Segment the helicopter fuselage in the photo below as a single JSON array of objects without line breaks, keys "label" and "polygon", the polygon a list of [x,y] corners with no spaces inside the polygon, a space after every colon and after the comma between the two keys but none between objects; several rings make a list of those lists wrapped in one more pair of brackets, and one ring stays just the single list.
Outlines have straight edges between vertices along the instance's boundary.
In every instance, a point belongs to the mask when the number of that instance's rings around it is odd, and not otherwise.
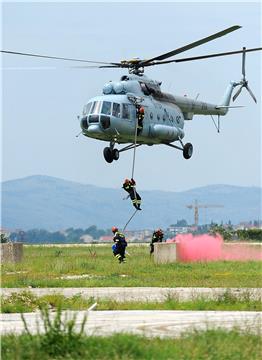
[{"label": "helicopter fuselage", "polygon": [[[80,124],[83,135],[100,140],[118,143],[134,143],[134,138],[137,120],[136,109],[137,104],[143,106],[145,113],[143,121],[143,127],[136,140],[137,144],[145,144],[149,145],[165,143],[171,143],[184,138],[184,120],[192,120],[194,114],[211,115],[225,115],[228,109],[226,107],[210,104],[185,97],[175,96],[162,92],[160,87],[161,83],[149,79],[145,76],[130,75],[122,77],[120,82],[110,82],[106,84],[103,89],[103,95],[90,99],[84,108]],[[226,91],[224,104],[228,106],[233,88],[232,82]]]}]

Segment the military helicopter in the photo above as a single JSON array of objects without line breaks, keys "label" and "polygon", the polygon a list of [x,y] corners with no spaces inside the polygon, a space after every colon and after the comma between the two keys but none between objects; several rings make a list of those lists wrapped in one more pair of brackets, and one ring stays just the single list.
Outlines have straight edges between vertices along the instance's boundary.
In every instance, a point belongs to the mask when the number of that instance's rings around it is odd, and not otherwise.
[{"label": "military helicopter", "polygon": [[[191,158],[193,151],[193,145],[189,143],[184,144],[182,140],[185,136],[184,125],[185,120],[192,120],[194,115],[218,115],[218,121],[216,127],[219,132],[219,122],[220,116],[225,116],[230,108],[239,106],[229,106],[234,88],[239,87],[233,98],[234,102],[244,87],[256,103],[256,98],[249,87],[245,75],[245,65],[246,53],[261,50],[262,48],[243,49],[235,51],[183,58],[166,60],[171,57],[220,37],[241,28],[239,25],[235,25],[197,41],[158,56],[145,60],[137,58],[116,62],[106,62],[67,58],[2,50],[3,53],[71,61],[76,61],[97,64],[92,66],[81,66],[87,68],[123,68],[128,69],[129,75],[123,75],[119,81],[112,81],[105,84],[103,88],[103,94],[90,99],[84,107],[82,114],[79,118],[82,134],[87,137],[109,142],[109,146],[105,147],[103,152],[105,160],[109,163],[119,159],[120,152],[130,150],[142,145],[150,145],[163,144],[182,151],[185,159]],[[148,78],[143,72],[146,67],[166,64],[184,62],[242,53],[242,79],[237,82],[231,81],[228,86],[219,104],[213,104],[182,96],[178,96],[162,92],[161,87],[161,82]],[[138,128],[138,111],[143,108],[143,118]],[[129,144],[120,149],[115,148],[115,144]]]}]

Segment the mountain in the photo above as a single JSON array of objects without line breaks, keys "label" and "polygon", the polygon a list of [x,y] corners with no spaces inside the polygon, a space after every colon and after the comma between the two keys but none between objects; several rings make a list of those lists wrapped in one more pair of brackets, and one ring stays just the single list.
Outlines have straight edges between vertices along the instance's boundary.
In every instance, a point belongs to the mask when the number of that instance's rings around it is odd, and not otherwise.
[{"label": "mountain", "polygon": [[[126,193],[121,189],[104,188],[91,185],[86,185],[47,176],[38,175],[9,181],[2,182],[2,227],[11,229],[18,228],[26,230],[36,228],[41,228],[49,230],[55,230],[73,227],[87,228],[91,225],[96,225],[100,228],[108,228],[114,225],[123,227],[131,216],[134,209],[131,205],[130,200],[122,201]],[[199,209],[199,223],[206,223],[212,220],[217,223],[230,221],[234,224],[246,220],[253,220],[261,218],[261,199],[262,189],[257,187],[244,187],[224,185],[211,185],[181,192],[151,191],[139,191],[142,198],[142,205],[143,211],[139,212],[128,225],[128,229],[140,229],[160,227],[165,228],[180,219],[186,219],[191,225],[194,221],[194,211],[185,207],[197,199],[199,204],[218,205],[223,205],[223,208],[215,208]]]}]

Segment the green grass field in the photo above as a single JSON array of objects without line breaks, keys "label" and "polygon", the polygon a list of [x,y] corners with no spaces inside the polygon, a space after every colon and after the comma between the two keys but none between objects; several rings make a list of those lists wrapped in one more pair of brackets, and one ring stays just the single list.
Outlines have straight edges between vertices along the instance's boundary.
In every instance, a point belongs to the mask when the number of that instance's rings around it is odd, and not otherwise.
[{"label": "green grass field", "polygon": [[235,331],[210,330],[205,332],[197,332],[183,337],[179,339],[150,339],[133,335],[118,334],[111,337],[98,337],[56,336],[55,339],[50,336],[31,336],[27,335],[17,336],[12,335],[8,336],[2,336],[2,357],[6,360],[33,360],[37,359],[46,360],[64,359],[77,360],[89,359],[96,360],[204,360],[261,360],[261,337],[256,335],[245,334]]},{"label": "green grass field", "polygon": [[[179,263],[156,265],[149,256],[149,250],[148,246],[128,247],[129,254],[126,264],[118,264],[111,251],[111,245],[92,247],[67,247],[63,248],[47,247],[36,247],[30,246],[24,248],[24,258],[22,262],[17,264],[2,264],[2,287],[108,287],[112,286],[121,287],[151,286],[168,287],[262,287],[262,263],[258,261],[240,262],[231,262],[223,261],[219,262],[185,263]],[[88,275],[88,278],[78,279],[60,279],[70,275]]]},{"label": "green grass field", "polygon": [[[239,311],[262,311],[262,304],[260,300],[253,300],[248,294],[248,292],[241,297],[234,295],[228,289],[224,294],[219,296],[213,300],[209,300],[203,297],[199,297],[189,301],[180,301],[172,297],[167,297],[163,302],[149,301],[140,302],[138,301],[130,301],[120,302],[113,300],[98,300],[96,310],[202,310]],[[14,293],[8,297],[3,297],[1,303],[1,313],[20,313],[36,311],[42,308],[47,308],[67,310],[86,310],[96,301],[92,298],[86,299],[79,294],[68,298],[61,295],[48,295],[37,297],[28,291],[24,291],[21,293]]]}]

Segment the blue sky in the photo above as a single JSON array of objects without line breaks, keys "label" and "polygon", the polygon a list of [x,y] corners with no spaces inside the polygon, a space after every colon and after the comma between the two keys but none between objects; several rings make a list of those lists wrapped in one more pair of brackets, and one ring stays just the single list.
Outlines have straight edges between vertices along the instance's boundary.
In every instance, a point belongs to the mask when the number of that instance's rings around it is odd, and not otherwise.
[{"label": "blue sky", "polygon": [[[2,49],[104,61],[117,61],[134,57],[146,58],[156,56],[236,24],[243,26],[240,30],[182,54],[186,57],[216,52],[228,51],[261,46],[261,9],[259,3],[211,3],[207,2],[199,3],[138,3],[38,3],[4,3],[2,9]],[[107,81],[119,79],[126,70],[98,69],[73,69],[74,63],[4,55],[2,59],[2,119],[2,181],[37,174],[42,174],[105,187],[120,187],[123,179],[131,175],[132,161],[132,152],[122,153],[119,161],[111,164],[105,163],[102,153],[105,143],[75,135],[80,131],[77,116],[89,98],[101,94],[103,86]],[[180,152],[164,146],[142,147],[137,150],[135,176],[139,189],[155,189],[177,191],[212,184],[228,184],[246,186],[261,186],[261,53],[247,54],[246,69],[250,87],[258,99],[257,106],[244,90],[238,98],[237,105],[245,105],[243,109],[233,109],[221,122],[222,132],[218,135],[210,117],[195,116],[193,120],[185,122],[185,142],[191,142],[195,148],[191,160],[184,160]],[[241,80],[241,55],[235,56],[177,64],[165,65],[145,70],[148,77],[163,81],[162,89],[174,94],[194,97],[199,93],[199,99],[213,103],[218,102],[230,80]]]}]

